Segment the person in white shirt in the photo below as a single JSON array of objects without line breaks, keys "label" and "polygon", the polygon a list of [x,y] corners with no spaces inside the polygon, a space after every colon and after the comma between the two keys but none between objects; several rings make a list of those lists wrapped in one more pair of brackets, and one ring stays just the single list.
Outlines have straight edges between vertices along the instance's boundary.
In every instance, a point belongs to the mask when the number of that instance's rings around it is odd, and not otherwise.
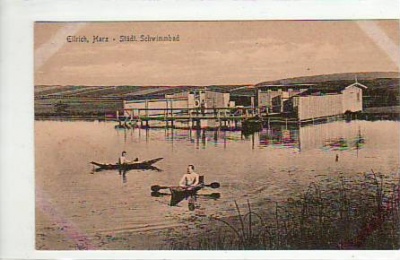
[{"label": "person in white shirt", "polygon": [[119,164],[125,164],[127,162],[126,155],[126,151],[123,151],[121,157],[119,159]]},{"label": "person in white shirt", "polygon": [[118,160],[119,166],[119,174],[122,175],[120,174],[125,174],[127,169],[126,164],[131,162],[128,159],[127,161],[126,154],[128,154],[124,150],[119,158],[119,162]]},{"label": "person in white shirt", "polygon": [[199,176],[194,170],[194,166],[192,165],[188,165],[187,172],[188,173],[184,174],[179,183],[179,186],[184,188],[188,188],[189,189],[195,187],[199,185]]}]

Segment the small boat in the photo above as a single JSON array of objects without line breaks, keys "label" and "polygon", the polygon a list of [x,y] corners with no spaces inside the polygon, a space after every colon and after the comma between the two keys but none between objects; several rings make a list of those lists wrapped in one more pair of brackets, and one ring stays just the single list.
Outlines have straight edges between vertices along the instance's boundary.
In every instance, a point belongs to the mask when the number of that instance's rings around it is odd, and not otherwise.
[{"label": "small boat", "polygon": [[[169,206],[176,206],[177,204],[185,199],[188,199],[188,204],[189,210],[193,211],[195,208],[195,202],[198,196],[197,192],[206,187],[210,187],[214,189],[220,187],[220,185],[217,181],[210,184],[204,184],[204,176],[200,176],[200,184],[195,187],[189,189],[184,187],[176,186],[164,186],[154,185],[150,187],[152,191],[151,196],[158,197],[162,195],[171,195]],[[213,199],[218,199],[220,195],[219,193],[213,193],[207,196]],[[170,194],[160,193],[159,191],[162,189],[169,189]]]},{"label": "small boat", "polygon": [[175,206],[180,202],[185,199],[190,199],[189,202],[189,208],[191,203],[194,203],[195,197],[197,196],[197,192],[203,188],[202,185],[200,185],[190,189],[189,189],[182,187],[170,187],[169,189],[171,193],[170,207],[171,206]]},{"label": "small boat", "polygon": [[[136,161],[129,163],[128,163],[123,166],[125,170],[138,169],[159,169],[153,166],[152,165],[159,161],[163,159],[164,158],[156,158],[156,159],[141,161]],[[97,171],[104,170],[109,170],[120,169],[120,164],[118,163],[102,163],[91,161],[93,162],[89,162],[99,168],[95,170]]]}]

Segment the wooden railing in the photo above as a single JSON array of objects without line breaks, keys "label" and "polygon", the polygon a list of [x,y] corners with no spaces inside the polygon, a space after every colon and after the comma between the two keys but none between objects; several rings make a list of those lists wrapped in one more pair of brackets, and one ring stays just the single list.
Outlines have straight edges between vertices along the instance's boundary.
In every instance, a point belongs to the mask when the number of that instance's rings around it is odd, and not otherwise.
[{"label": "wooden railing", "polygon": [[174,120],[185,119],[189,120],[194,119],[210,119],[233,120],[239,120],[251,117],[257,115],[257,110],[253,108],[249,108],[245,107],[241,108],[219,107],[211,108],[205,108],[197,107],[195,108],[130,108],[124,109],[125,114],[131,119],[150,120]]}]

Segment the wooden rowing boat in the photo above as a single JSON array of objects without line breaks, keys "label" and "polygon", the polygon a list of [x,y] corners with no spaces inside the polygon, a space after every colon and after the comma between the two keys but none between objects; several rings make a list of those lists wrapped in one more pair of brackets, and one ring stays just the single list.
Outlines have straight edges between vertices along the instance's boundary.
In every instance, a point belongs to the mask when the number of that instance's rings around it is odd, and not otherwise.
[{"label": "wooden rowing boat", "polygon": [[[196,195],[197,197],[197,192],[203,188],[200,184],[199,186],[193,187],[189,189],[188,188],[180,187],[170,187],[169,189],[171,193],[170,207],[171,206],[176,206],[177,204],[185,199],[195,199]],[[191,202],[193,201],[189,201],[189,203]]]},{"label": "wooden rowing boat", "polygon": [[97,171],[100,170],[110,170],[121,169],[125,170],[138,169],[158,169],[152,165],[159,161],[163,159],[164,158],[156,158],[156,159],[141,161],[136,161],[129,163],[128,163],[121,165],[118,163],[101,163],[92,161],[90,163],[98,167]]},{"label": "wooden rowing boat", "polygon": [[[188,204],[189,210],[194,210],[195,206],[195,201],[198,196],[197,192],[206,187],[210,187],[214,189],[220,187],[220,185],[217,181],[210,184],[204,184],[204,176],[200,176],[200,184],[194,187],[167,186],[163,186],[155,185],[151,186],[152,193],[151,194],[152,196],[157,197],[161,195],[171,195],[169,206],[176,206],[180,202],[187,198]],[[219,198],[220,193],[214,193],[209,197],[214,199]],[[167,189],[171,192],[168,194],[158,193],[162,189]]]}]

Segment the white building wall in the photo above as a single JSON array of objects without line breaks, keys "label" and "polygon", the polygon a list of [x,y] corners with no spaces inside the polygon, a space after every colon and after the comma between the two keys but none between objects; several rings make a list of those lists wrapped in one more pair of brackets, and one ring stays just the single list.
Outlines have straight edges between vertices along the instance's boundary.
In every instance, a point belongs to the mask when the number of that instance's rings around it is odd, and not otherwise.
[{"label": "white building wall", "polygon": [[286,90],[279,89],[281,90],[269,90],[265,91],[259,90],[258,91],[257,99],[259,108],[260,107],[264,106],[271,107],[272,105],[272,99],[276,97],[281,95],[283,100],[281,101],[286,100],[307,90],[308,89],[294,89],[290,88]]},{"label": "white building wall", "polygon": [[258,106],[260,107],[265,106],[269,106],[270,104],[269,96],[267,92],[263,92],[260,90],[258,90]]},{"label": "white building wall", "polygon": [[219,108],[224,107],[226,107],[229,102],[230,93],[223,93],[210,91],[206,91],[205,93],[205,97],[206,107],[210,108],[215,107]]},{"label": "white building wall", "polygon": [[177,109],[181,108],[184,109],[189,108],[188,105],[188,99],[171,99],[173,100],[168,100],[168,108],[172,108]]},{"label": "white building wall", "polygon": [[304,120],[323,117],[338,115],[343,113],[342,100],[342,94],[336,94],[334,95],[316,96],[312,96],[294,97],[294,103],[296,103],[298,107],[298,120]]},{"label": "white building wall", "polygon": [[348,87],[342,91],[343,97],[343,111],[341,112],[345,113],[346,111],[355,112],[362,111],[362,89],[356,86],[350,86]]},{"label": "white building wall", "polygon": [[224,105],[220,107],[226,107],[230,106],[230,93],[223,93],[223,100],[222,105]]},{"label": "white building wall", "polygon": [[278,96],[282,95],[282,92],[276,91],[271,91],[265,92],[259,91],[258,94],[258,105],[259,107],[264,106],[271,107],[272,105],[272,99]]},{"label": "white building wall", "polygon": [[200,105],[200,100],[197,99],[196,101],[196,98],[194,94],[188,94],[188,98],[187,100],[188,104],[188,108],[193,108]]},{"label": "white building wall", "polygon": [[141,101],[125,101],[124,104],[124,108],[125,110],[136,109],[141,109],[145,108],[145,102]]},{"label": "white building wall", "polygon": [[[164,110],[168,108],[168,109],[175,108],[188,108],[188,99],[158,99],[156,100],[144,100],[124,101],[124,116],[131,116],[133,112],[133,116],[138,116],[139,110],[142,110],[140,115],[160,115],[164,114]],[[150,109],[151,110],[143,111],[146,109]],[[178,111],[173,111],[176,112]]]},{"label": "white building wall", "polygon": [[[210,91],[201,91],[200,93],[194,94],[187,92],[183,92],[170,95],[167,95],[165,99],[141,100],[133,100],[124,102],[124,116],[131,116],[133,110],[133,116],[137,116],[139,110],[150,109],[161,109],[159,110],[150,110],[146,112],[141,111],[141,115],[159,115],[163,113],[165,109],[183,109],[200,107],[202,101],[204,100],[206,108],[210,109],[214,107],[219,107],[217,108],[226,107],[230,102],[230,94]],[[179,112],[178,110],[173,112]]]},{"label": "white building wall", "polygon": [[[140,110],[149,109],[163,109],[167,108],[167,104],[165,99],[161,99],[163,100],[146,100],[130,101],[126,101],[124,104],[124,116],[138,116],[139,114],[139,108]],[[141,115],[157,115],[161,113],[160,111],[154,110],[149,110],[147,111],[141,111]]]}]

